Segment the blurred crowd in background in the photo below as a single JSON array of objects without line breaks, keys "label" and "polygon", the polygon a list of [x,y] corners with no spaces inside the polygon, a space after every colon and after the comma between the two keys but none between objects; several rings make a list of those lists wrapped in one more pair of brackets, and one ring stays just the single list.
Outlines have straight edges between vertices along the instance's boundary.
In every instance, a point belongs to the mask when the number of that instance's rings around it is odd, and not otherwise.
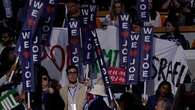
[{"label": "blurred crowd in background", "polygon": [[[85,110],[109,110],[114,107],[118,107],[122,110],[190,110],[194,110],[193,102],[183,105],[187,99],[192,95],[184,94],[184,91],[188,91],[182,85],[178,90],[180,91],[175,95],[179,97],[174,97],[171,91],[170,83],[166,82],[162,82],[155,94],[152,96],[145,102],[140,98],[140,94],[138,96],[129,92],[123,93],[118,100],[114,101],[112,106],[108,106],[106,102],[102,102],[107,95],[103,93],[97,93],[93,90],[87,91],[86,87],[88,86],[89,82],[85,82],[81,84],[74,79],[77,78],[78,70],[74,66],[67,68],[67,75],[71,77],[69,79],[70,85],[67,87],[62,87],[57,81],[50,78],[47,71],[44,67],[38,65],[36,66],[38,73],[41,73],[39,79],[38,90],[35,94],[31,94],[35,97],[32,102],[33,110],[70,110],[70,108],[77,105],[70,105],[70,103],[66,101],[65,92],[71,91],[67,97],[74,97],[71,95],[80,94],[76,92],[78,88],[82,88],[81,92],[87,92],[82,95],[76,99],[72,98],[70,102],[74,102],[74,100],[81,100],[78,104],[77,108]],[[13,89],[18,90],[18,94],[17,100],[26,105],[24,92],[21,88],[21,71],[19,68],[16,72],[11,83],[8,82],[8,78],[10,77],[10,70],[16,58],[14,51],[15,46],[25,20],[27,12],[27,6],[31,0],[0,0],[0,46],[2,47],[0,51],[1,55],[0,64],[0,92],[2,96],[3,90]],[[173,41],[180,45],[185,49],[191,49],[195,48],[195,40],[191,45],[186,38],[180,31],[180,26],[191,26],[195,25],[195,0],[148,0],[149,4],[149,21],[147,24],[156,28],[163,27],[166,29],[161,35],[154,35],[157,37],[168,40]],[[133,32],[139,32],[142,25],[138,17],[137,9],[136,0],[121,0],[123,1],[115,0],[97,0],[98,10],[98,15],[96,19],[96,27],[99,28],[106,29],[110,25],[118,27],[118,15],[125,12],[129,13],[131,17],[130,21]],[[53,27],[65,27],[66,17],[72,17],[70,16],[79,17],[80,15],[80,4],[85,3],[87,0],[82,0],[78,1],[74,0],[58,0],[56,4],[55,19]],[[23,110],[25,107],[19,107],[15,110]],[[79,105],[82,101],[86,105]],[[92,99],[97,99],[96,101],[91,102]],[[86,94],[87,99],[83,99]],[[100,85],[96,87],[101,88]],[[70,87],[72,89],[67,89]]]}]

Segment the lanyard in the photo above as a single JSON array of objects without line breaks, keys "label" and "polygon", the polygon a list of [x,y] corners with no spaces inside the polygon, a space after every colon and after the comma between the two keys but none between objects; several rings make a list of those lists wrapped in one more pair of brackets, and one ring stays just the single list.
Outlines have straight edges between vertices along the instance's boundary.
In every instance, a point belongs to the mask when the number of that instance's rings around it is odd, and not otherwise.
[{"label": "lanyard", "polygon": [[[71,95],[72,100],[74,102],[74,97],[76,93],[76,90],[77,90],[77,86],[73,88],[72,88],[72,90],[70,88],[68,88],[68,92],[69,92],[69,94]],[[72,90],[74,90],[72,91]]]}]

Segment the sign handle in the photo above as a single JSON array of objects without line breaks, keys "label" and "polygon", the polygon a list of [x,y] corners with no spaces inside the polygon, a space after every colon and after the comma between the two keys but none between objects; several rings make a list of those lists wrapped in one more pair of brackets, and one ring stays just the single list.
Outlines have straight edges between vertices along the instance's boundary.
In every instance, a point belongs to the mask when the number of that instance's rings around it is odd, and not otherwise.
[{"label": "sign handle", "polygon": [[144,80],[144,92],[142,96],[142,102],[143,106],[146,106],[148,97],[146,93],[147,87],[147,82],[148,81]]},{"label": "sign handle", "polygon": [[31,109],[30,98],[30,92],[27,92],[27,108],[30,110]]},{"label": "sign handle", "polygon": [[19,55],[16,59],[14,64],[12,65],[11,72],[8,82],[10,83],[12,79],[13,75],[15,72],[16,67],[19,60]]}]

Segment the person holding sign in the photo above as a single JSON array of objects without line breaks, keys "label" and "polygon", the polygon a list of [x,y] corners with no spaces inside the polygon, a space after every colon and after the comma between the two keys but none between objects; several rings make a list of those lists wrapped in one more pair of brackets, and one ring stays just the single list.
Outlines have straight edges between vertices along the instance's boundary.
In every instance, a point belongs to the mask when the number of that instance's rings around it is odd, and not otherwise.
[{"label": "person holding sign", "polygon": [[68,23],[69,19],[73,17],[74,18],[75,18],[79,19],[80,15],[80,6],[77,0],[67,0],[65,4],[66,8],[65,12],[66,11],[68,11],[64,14],[66,14],[65,17],[64,22],[63,23],[64,27],[68,27]]},{"label": "person holding sign", "polygon": [[84,85],[78,82],[78,78],[79,72],[78,74],[78,69],[77,67],[73,65],[69,65],[66,70],[67,73],[68,83],[66,86],[61,88],[60,90],[60,94],[65,104],[64,110],[82,110],[84,102],[85,102],[86,96],[87,86]]},{"label": "person holding sign", "polygon": [[2,27],[0,31],[0,48],[1,46],[0,50],[0,54],[4,48],[7,47],[11,47],[15,46],[14,41],[16,39],[14,35],[14,33],[10,28],[6,27]]},{"label": "person holding sign", "polygon": [[112,110],[106,103],[103,98],[108,96],[107,95],[105,92],[105,88],[104,85],[96,84],[95,84],[93,88],[89,91],[89,93],[94,95],[95,98],[94,99],[89,106],[88,110]]},{"label": "person holding sign", "polygon": [[160,83],[156,92],[155,95],[150,96],[148,99],[148,110],[155,110],[155,106],[157,106],[157,102],[162,99],[166,99],[170,101],[169,102],[172,104],[174,100],[173,94],[172,93],[171,84],[169,82],[165,81],[164,81]]},{"label": "person holding sign", "polygon": [[154,4],[153,0],[148,0],[149,12],[149,22],[147,24],[154,27],[161,27],[161,21],[160,14],[157,10],[156,4]]},{"label": "person holding sign", "polygon": [[118,24],[119,15],[125,12],[125,8],[123,3],[121,1],[117,0],[113,3],[113,4],[111,12],[110,11],[111,15],[110,14],[111,18],[111,21],[113,25],[118,26],[119,22]]},{"label": "person holding sign", "polygon": [[78,0],[68,0],[67,3],[67,4],[68,17],[76,17],[80,16],[80,6],[78,2],[76,1]]},{"label": "person holding sign", "polygon": [[173,41],[180,45],[185,49],[186,49],[190,48],[189,43],[185,38],[184,35],[181,34],[179,30],[179,27],[176,19],[176,22],[175,20],[171,18],[167,18],[165,22],[165,27],[166,25],[165,30],[166,28],[166,33],[160,36],[160,38],[170,40],[168,41]]},{"label": "person holding sign", "polygon": [[42,66],[38,65],[38,66],[36,65],[35,71],[37,68],[38,80],[37,78],[38,82],[37,89],[34,95],[36,96],[34,98],[33,96],[32,103],[32,110],[63,110],[64,106],[64,104],[62,98],[61,98],[59,93],[57,84],[53,84],[57,82],[56,81],[50,78],[46,69]]}]

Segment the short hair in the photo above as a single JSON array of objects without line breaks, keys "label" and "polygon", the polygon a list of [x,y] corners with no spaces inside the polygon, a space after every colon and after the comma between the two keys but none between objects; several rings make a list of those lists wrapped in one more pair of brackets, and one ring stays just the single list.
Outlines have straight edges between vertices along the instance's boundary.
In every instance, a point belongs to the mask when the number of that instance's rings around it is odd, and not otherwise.
[{"label": "short hair", "polygon": [[39,76],[44,76],[44,75],[48,77],[49,81],[51,79],[47,70],[45,67],[39,64],[35,65],[35,66],[37,70],[37,74],[41,75]]},{"label": "short hair", "polygon": [[66,70],[67,75],[69,75],[69,72],[67,72],[71,69],[76,69],[78,75],[78,68],[74,65],[69,65]]}]

